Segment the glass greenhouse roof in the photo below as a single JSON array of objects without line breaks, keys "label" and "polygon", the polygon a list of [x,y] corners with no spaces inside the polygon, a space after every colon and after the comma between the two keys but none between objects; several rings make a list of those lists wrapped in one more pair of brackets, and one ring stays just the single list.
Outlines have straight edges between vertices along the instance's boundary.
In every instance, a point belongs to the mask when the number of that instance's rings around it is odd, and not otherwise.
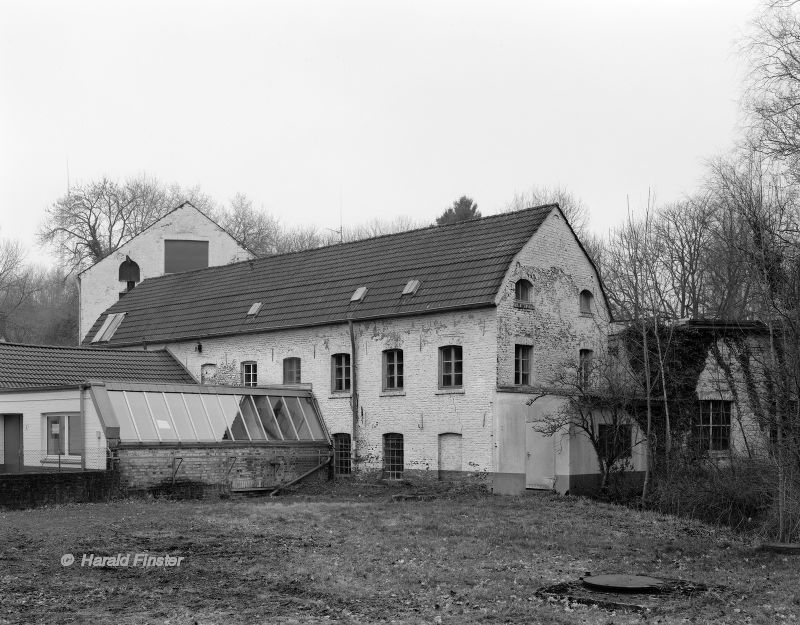
[{"label": "glass greenhouse roof", "polygon": [[149,443],[278,442],[309,441],[330,442],[329,436],[310,389],[290,386],[257,388],[180,385],[161,385],[108,382],[104,384],[93,383],[90,391],[106,428],[118,428],[120,443]]}]

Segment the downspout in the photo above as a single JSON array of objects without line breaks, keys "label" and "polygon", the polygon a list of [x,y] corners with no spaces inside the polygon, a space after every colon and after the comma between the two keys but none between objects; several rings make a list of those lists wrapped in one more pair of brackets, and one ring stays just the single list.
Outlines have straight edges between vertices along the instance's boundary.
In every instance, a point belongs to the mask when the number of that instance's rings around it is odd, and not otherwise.
[{"label": "downspout", "polygon": [[79,275],[77,276],[78,290],[78,321],[77,325],[78,327],[77,331],[78,331],[77,343],[79,346],[82,342],[83,337],[81,336],[82,320],[81,311],[82,313],[82,283],[81,276]]},{"label": "downspout", "polygon": [[355,466],[358,461],[357,445],[358,419],[359,406],[357,387],[357,361],[356,344],[354,332],[354,325],[352,319],[348,319],[348,323],[351,347],[351,396],[352,418],[352,435],[351,446],[352,458]]},{"label": "downspout", "polygon": [[85,432],[86,434],[85,413],[85,385],[79,385],[80,421],[82,447],[81,460],[81,469],[86,471],[86,439]]}]

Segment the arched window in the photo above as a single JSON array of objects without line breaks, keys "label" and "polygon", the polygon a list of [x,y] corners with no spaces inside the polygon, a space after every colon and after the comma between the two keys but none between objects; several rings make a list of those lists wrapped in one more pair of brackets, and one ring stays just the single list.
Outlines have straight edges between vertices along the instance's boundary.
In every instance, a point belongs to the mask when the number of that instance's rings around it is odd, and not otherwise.
[{"label": "arched window", "polygon": [[579,299],[580,313],[583,315],[591,315],[592,313],[593,294],[588,290],[583,290],[580,292]]},{"label": "arched window", "polygon": [[125,292],[132,290],[140,280],[140,269],[138,264],[127,256],[124,261],[120,264],[118,273],[119,281],[127,283]]},{"label": "arched window", "polygon": [[524,302],[528,302],[531,300],[532,290],[532,285],[529,281],[524,279],[521,279],[516,282],[515,287],[515,297],[516,301]]}]

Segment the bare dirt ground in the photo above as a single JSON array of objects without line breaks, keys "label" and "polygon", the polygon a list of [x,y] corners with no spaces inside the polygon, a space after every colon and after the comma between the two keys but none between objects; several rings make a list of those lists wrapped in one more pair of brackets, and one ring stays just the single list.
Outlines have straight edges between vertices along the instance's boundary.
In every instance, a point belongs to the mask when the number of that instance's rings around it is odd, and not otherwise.
[{"label": "bare dirt ground", "polygon": [[[436,489],[423,501],[393,501],[391,495],[409,491],[371,484],[313,485],[278,498],[200,501],[124,500],[106,504],[64,505],[25,511],[0,512],[0,623],[313,623],[334,622],[359,623],[790,623],[800,621],[800,558],[759,552],[751,539],[699,523],[572,498],[540,493],[517,497],[500,497],[462,489]],[[576,579],[586,573],[627,572],[686,579],[718,586],[695,596],[664,599],[653,612],[638,614],[540,598],[535,591],[542,586]],[[82,555],[111,556],[119,553],[184,556],[180,567],[81,567]],[[73,553],[76,563],[62,567],[61,557]]]}]

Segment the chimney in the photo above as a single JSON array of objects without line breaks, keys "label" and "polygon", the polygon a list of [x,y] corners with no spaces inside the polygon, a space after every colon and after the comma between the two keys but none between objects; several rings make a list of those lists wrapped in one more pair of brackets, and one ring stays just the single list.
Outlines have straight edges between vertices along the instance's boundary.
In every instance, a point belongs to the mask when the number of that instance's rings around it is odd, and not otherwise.
[{"label": "chimney", "polygon": [[3,311],[0,311],[0,342],[7,342],[7,313]]}]

